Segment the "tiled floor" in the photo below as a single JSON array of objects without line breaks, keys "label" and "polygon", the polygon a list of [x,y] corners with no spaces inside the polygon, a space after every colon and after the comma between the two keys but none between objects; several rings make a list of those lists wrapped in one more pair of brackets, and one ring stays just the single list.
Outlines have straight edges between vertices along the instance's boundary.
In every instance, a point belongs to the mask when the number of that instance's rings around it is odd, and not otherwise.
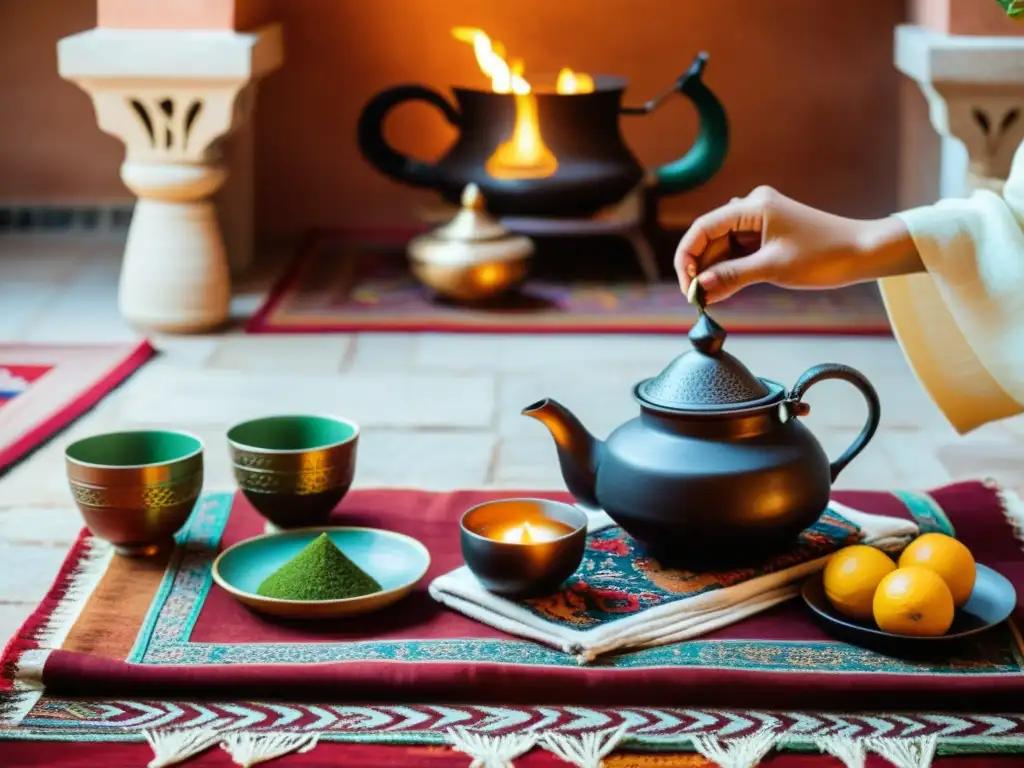
[{"label": "tiled floor", "polygon": [[[45,591],[80,523],[63,480],[62,447],[73,437],[114,428],[165,425],[191,430],[207,440],[207,489],[232,488],[223,434],[229,423],[256,414],[301,410],[332,413],[354,418],[362,427],[357,485],[560,488],[561,482],[551,444],[541,425],[518,415],[523,406],[543,396],[556,396],[600,436],[635,413],[629,387],[638,379],[656,372],[686,347],[683,337],[386,335],[247,337],[231,332],[216,336],[153,339],[162,354],[69,431],[0,479],[0,643],[10,635]],[[877,386],[883,403],[883,427],[868,449],[840,477],[838,486],[924,488],[960,478],[991,476],[1020,490],[1024,457],[1024,420],[991,425],[965,438],[955,435],[918,386],[893,340],[880,339],[731,337],[728,348],[760,375],[791,383],[810,365],[831,360],[860,368]],[[0,341],[107,341],[134,337],[116,313],[116,289],[120,242],[100,239],[7,236],[0,238]],[[858,432],[865,409],[856,392],[844,384],[825,382],[814,389],[808,422],[831,453],[839,452]],[[274,270],[267,268],[241,288],[233,310],[241,318],[255,307]]]}]

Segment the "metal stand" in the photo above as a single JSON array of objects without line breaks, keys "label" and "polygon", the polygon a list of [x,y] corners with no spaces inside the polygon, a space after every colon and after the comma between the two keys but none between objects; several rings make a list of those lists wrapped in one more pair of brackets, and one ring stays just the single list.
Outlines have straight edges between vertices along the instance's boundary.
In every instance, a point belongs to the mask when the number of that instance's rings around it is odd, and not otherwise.
[{"label": "metal stand", "polygon": [[[599,212],[593,217],[581,219],[530,217],[505,217],[500,219],[501,225],[511,232],[533,238],[544,237],[619,237],[628,242],[646,281],[650,283],[659,283],[660,274],[654,249],[643,230],[642,190],[638,189],[614,206]],[[420,211],[420,217],[425,223],[439,224],[451,219],[455,212],[454,208],[445,206]]]}]

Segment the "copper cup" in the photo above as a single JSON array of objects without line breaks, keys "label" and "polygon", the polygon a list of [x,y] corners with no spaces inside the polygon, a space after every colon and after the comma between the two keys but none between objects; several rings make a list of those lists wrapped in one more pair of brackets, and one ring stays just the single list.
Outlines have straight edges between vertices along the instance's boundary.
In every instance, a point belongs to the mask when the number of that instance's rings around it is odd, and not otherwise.
[{"label": "copper cup", "polygon": [[111,543],[119,554],[130,556],[148,556],[174,546],[174,537],[189,517],[199,497],[203,483],[203,443],[197,436],[175,431],[146,430],[100,434],[74,442],[65,449],[65,465],[72,493],[89,529],[94,535]]},{"label": "copper cup", "polygon": [[278,529],[310,527],[324,524],[333,510],[347,493],[354,479],[359,433],[359,426],[350,421],[327,416],[283,415],[255,419],[232,426],[227,434],[234,475],[244,496],[262,516]]}]

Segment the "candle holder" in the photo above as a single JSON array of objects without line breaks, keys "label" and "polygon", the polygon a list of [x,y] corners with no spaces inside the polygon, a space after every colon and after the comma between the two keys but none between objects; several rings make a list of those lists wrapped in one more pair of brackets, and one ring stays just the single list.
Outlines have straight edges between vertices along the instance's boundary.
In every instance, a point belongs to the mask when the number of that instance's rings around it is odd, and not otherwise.
[{"label": "candle holder", "polygon": [[467,567],[488,591],[503,596],[521,598],[549,594],[557,590],[567,578],[573,574],[582,561],[587,533],[587,515],[576,507],[558,502],[540,499],[517,498],[491,501],[472,507],[464,513],[460,521],[461,548]]}]

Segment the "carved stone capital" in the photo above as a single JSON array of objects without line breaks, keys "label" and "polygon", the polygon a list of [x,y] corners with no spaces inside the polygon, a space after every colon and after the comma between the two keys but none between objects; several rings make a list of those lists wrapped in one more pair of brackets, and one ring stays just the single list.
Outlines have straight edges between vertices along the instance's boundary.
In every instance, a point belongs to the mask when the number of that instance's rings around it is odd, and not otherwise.
[{"label": "carved stone capital", "polygon": [[[122,180],[138,197],[126,247],[119,300],[122,313],[131,323],[155,330],[189,332],[214,328],[228,318],[230,283],[224,240],[212,197],[226,181],[229,168],[222,162],[220,141],[248,121],[252,111],[257,80],[282,64],[283,52],[280,26],[272,25],[252,32],[94,29],[61,40],[57,46],[60,76],[76,83],[92,97],[100,129],[122,140],[127,152],[121,168]],[[251,230],[251,210],[246,223]]]},{"label": "carved stone capital", "polygon": [[1024,38],[1012,37],[956,36],[939,33],[912,26],[900,26],[896,33],[896,67],[917,82],[928,101],[931,124],[942,136],[959,140],[968,151],[967,190],[979,188],[1000,189],[1008,174],[1014,153],[1024,138]]}]

